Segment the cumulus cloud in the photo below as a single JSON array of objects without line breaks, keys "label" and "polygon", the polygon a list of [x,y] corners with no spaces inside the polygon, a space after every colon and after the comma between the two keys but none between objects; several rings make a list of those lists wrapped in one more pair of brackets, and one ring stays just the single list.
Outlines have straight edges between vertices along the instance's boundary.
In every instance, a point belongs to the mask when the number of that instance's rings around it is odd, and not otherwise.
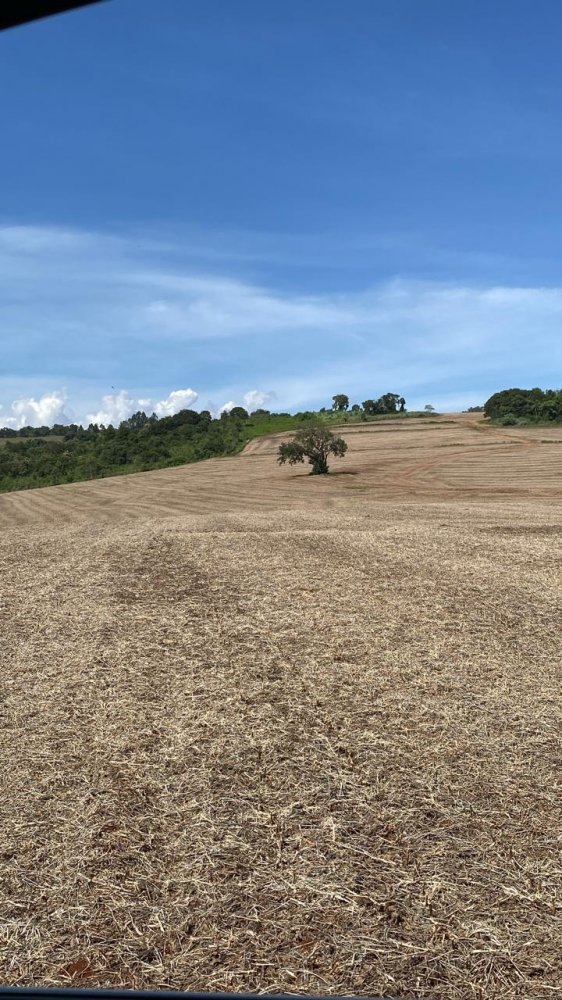
[{"label": "cumulus cloud", "polygon": [[271,391],[251,390],[246,392],[243,398],[245,408],[249,411],[266,407],[275,397],[275,393]]},{"label": "cumulus cloud", "polygon": [[191,388],[172,390],[167,398],[156,403],[154,407],[154,411],[159,417],[170,416],[184,409],[191,409],[198,399],[198,393]]},{"label": "cumulus cloud", "polygon": [[[192,388],[173,389],[165,398],[156,401],[150,397],[137,398],[124,388],[113,394],[107,394],[102,397],[101,404],[97,410],[93,410],[76,421],[86,425],[90,423],[117,426],[137,411],[154,412],[160,417],[170,416],[184,409],[192,408],[198,399],[198,393]],[[6,411],[0,403],[0,427],[8,427],[18,429],[24,426],[51,426],[55,423],[67,424],[75,420],[67,406],[68,397],[66,393],[61,391],[46,392],[37,399],[33,397],[20,397],[12,401]],[[228,411],[236,404],[232,402],[224,405]]]},{"label": "cumulus cloud", "polygon": [[9,415],[5,416],[0,414],[0,425],[17,429],[27,426],[39,427],[44,426],[51,426],[56,423],[67,424],[71,422],[71,418],[66,410],[67,396],[64,391],[55,391],[43,394],[40,398],[28,397],[21,397],[16,399],[10,404]]},{"label": "cumulus cloud", "polygon": [[121,390],[115,394],[108,394],[102,397],[102,407],[96,412],[87,414],[87,419],[88,423],[108,425],[117,425],[128,418],[138,409],[137,402],[132,398],[126,390]]},{"label": "cumulus cloud", "polygon": [[236,403],[231,400],[224,403],[218,410],[218,416],[224,412],[229,414],[236,405]]},{"label": "cumulus cloud", "polygon": [[172,390],[166,398],[156,402],[149,398],[142,398],[134,399],[125,388],[114,394],[108,394],[103,397],[101,407],[97,412],[89,413],[87,417],[87,422],[108,425],[118,425],[139,410],[155,412],[158,417],[170,416],[184,409],[191,408],[198,398],[198,393],[190,388]]}]

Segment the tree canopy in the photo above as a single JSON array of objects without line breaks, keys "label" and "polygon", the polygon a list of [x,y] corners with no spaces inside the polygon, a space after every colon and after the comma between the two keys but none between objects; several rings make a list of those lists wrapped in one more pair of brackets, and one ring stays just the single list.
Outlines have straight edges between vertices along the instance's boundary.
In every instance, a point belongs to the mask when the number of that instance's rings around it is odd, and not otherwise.
[{"label": "tree canopy", "polygon": [[348,449],[348,445],[341,437],[337,437],[325,426],[319,425],[298,431],[292,441],[282,443],[278,450],[278,463],[283,465],[287,462],[292,465],[303,462],[307,459],[312,468],[311,475],[324,474],[329,473],[328,459],[330,455],[343,457]]},{"label": "tree canopy", "polygon": [[368,415],[382,415],[405,411],[405,405],[406,401],[404,397],[397,394],[388,392],[377,399],[368,399],[363,402],[363,410]]},{"label": "tree canopy", "polygon": [[349,407],[349,397],[345,394],[337,394],[332,397],[333,402],[332,407],[333,410],[341,412],[343,411],[347,411]]},{"label": "tree canopy", "polygon": [[543,390],[537,387],[530,389],[513,388],[500,391],[492,395],[484,405],[484,411],[486,416],[501,422],[514,423],[519,420],[526,422],[562,421],[562,389],[551,389]]},{"label": "tree canopy", "polygon": [[129,472],[143,471],[191,462],[211,457],[232,454],[238,450],[247,438],[245,433],[246,411],[228,413],[224,419],[214,420],[209,411],[183,410],[171,416],[162,418],[139,411],[120,423],[119,427],[91,425],[86,428],[76,424],[15,430],[8,427],[0,431],[0,457],[0,491],[70,482]]}]

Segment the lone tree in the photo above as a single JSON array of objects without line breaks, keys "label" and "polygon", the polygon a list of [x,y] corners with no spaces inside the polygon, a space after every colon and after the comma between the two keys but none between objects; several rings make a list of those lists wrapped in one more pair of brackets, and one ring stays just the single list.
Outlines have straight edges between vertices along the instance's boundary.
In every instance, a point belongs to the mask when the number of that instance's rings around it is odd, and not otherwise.
[{"label": "lone tree", "polygon": [[292,465],[305,462],[305,457],[312,466],[311,475],[327,474],[329,472],[328,461],[329,454],[343,458],[349,445],[341,438],[336,436],[328,429],[322,426],[316,426],[299,430],[292,441],[282,443],[278,450],[278,463],[283,465],[287,462]]},{"label": "lone tree", "polygon": [[431,413],[435,412],[435,407],[431,404],[425,404],[424,409],[427,413]]},{"label": "lone tree", "polygon": [[349,397],[345,394],[337,394],[332,397],[333,402],[332,407],[333,410],[341,412],[343,411],[347,411],[349,407]]}]

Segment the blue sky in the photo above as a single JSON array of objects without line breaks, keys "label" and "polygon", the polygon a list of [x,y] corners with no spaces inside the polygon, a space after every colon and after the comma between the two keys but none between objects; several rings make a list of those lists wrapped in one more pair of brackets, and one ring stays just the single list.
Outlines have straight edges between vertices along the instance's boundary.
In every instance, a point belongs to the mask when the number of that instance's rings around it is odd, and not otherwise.
[{"label": "blue sky", "polygon": [[409,405],[455,409],[481,402],[496,389],[514,385],[560,385],[562,310],[562,6],[553,0],[452,3],[446,0],[158,0],[113,0],[0,34],[0,89],[9,98],[0,161],[0,425],[98,419],[117,421],[141,405],[163,414],[186,404],[217,409],[229,401],[289,410],[329,404],[334,392],[346,392],[357,401],[392,390],[405,395]]}]

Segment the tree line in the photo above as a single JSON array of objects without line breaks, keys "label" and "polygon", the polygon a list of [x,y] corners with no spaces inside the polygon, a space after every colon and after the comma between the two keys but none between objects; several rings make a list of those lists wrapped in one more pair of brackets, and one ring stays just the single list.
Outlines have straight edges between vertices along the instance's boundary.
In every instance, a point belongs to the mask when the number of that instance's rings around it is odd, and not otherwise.
[{"label": "tree line", "polygon": [[511,388],[494,393],[484,404],[484,411],[485,415],[495,421],[504,425],[514,425],[518,423],[531,423],[562,422],[562,389],[545,389],[535,388],[529,389]]},{"label": "tree line", "polygon": [[[400,412],[405,412],[406,404],[405,398],[397,394],[388,392],[384,394],[377,399],[367,399],[361,404],[355,403],[351,405],[351,412],[358,413],[362,412],[367,415],[379,415],[390,414]],[[350,408],[350,401],[348,395],[340,393],[332,396],[332,409],[337,412],[347,412]],[[326,412],[323,409],[319,412]]]},{"label": "tree line", "polygon": [[246,441],[244,426],[249,416],[241,407],[214,420],[209,411],[183,410],[173,416],[157,418],[138,412],[120,424],[118,428],[90,425],[86,428],[76,425],[56,425],[52,428],[25,428],[15,433],[12,429],[0,431],[3,441],[0,447],[0,490],[11,490],[91,479],[127,472],[146,471],[235,453]]}]

